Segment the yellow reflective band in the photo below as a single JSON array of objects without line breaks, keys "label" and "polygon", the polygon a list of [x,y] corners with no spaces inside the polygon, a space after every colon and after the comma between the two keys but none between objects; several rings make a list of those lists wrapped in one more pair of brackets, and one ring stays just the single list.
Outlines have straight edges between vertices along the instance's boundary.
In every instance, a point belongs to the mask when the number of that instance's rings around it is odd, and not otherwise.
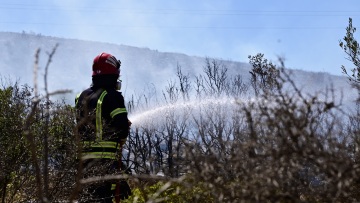
[{"label": "yellow reflective band", "polygon": [[111,152],[85,152],[84,154],[83,152],[82,158],[83,160],[90,159],[100,159],[104,158],[109,159],[117,159],[116,154]]},{"label": "yellow reflective band", "polygon": [[116,184],[112,184],[111,186],[111,190],[115,190],[116,188]]},{"label": "yellow reflective band", "polygon": [[96,140],[101,141],[102,139],[102,102],[104,98],[107,93],[107,92],[105,89],[100,96],[97,102],[96,113]]},{"label": "yellow reflective band", "polygon": [[82,93],[78,93],[76,96],[75,101],[75,106],[77,106],[79,98],[81,94]]},{"label": "yellow reflective band", "polygon": [[120,147],[120,146],[117,142],[107,141],[96,142],[90,141],[85,141],[84,144],[86,147],[97,148],[114,148],[119,149]]},{"label": "yellow reflective band", "polygon": [[112,118],[118,114],[123,113],[127,113],[127,112],[126,108],[117,108],[110,113],[111,118]]}]

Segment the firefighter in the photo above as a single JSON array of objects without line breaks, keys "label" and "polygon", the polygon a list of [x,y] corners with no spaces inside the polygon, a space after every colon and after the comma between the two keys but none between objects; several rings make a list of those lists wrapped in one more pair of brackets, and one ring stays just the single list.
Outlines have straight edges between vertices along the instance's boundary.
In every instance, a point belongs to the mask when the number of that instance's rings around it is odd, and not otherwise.
[{"label": "firefighter", "polygon": [[[77,120],[79,128],[79,133],[83,144],[81,161],[83,162],[83,173],[85,178],[93,176],[103,176],[118,173],[121,168],[121,149],[128,136],[131,123],[128,119],[123,97],[120,91],[121,85],[121,79],[119,81],[121,61],[116,59],[113,55],[106,53],[102,53],[94,58],[92,68],[92,83],[91,87],[85,90],[75,98],[76,108],[78,113]],[[100,183],[93,184],[84,188],[81,199],[86,202],[111,202],[116,198],[118,203],[118,198],[125,199],[131,194],[131,189],[125,180],[121,181],[104,181]]]}]

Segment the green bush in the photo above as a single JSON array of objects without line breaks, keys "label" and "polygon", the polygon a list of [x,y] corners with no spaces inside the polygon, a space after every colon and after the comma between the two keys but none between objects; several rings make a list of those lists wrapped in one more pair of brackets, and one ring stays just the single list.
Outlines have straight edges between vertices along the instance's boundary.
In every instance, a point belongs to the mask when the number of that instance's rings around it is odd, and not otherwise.
[{"label": "green bush", "polygon": [[158,202],[176,203],[191,202],[213,202],[213,197],[204,190],[203,183],[199,183],[196,185],[189,188],[187,186],[187,181],[183,181],[178,183],[170,182],[159,181],[149,186],[141,187],[141,186],[133,188],[132,192],[132,196],[128,199],[121,202],[129,203],[133,202],[144,203],[151,200]]}]

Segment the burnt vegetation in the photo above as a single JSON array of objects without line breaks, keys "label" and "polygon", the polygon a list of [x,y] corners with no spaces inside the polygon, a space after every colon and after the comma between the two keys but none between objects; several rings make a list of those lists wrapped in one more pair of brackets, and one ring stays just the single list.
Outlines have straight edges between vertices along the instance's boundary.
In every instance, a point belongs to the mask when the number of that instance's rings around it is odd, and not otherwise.
[{"label": "burnt vegetation", "polygon": [[[299,90],[281,58],[276,65],[266,59],[263,54],[248,57],[252,68],[249,73],[229,74],[226,66],[216,59],[205,59],[202,75],[191,76],[183,72],[180,64],[176,68],[176,80],[169,82],[162,92],[161,100],[153,98],[151,94],[127,98],[129,115],[153,110],[145,116],[136,118],[125,146],[122,159],[132,174],[124,173],[82,178],[82,164],[77,159],[81,150],[81,146],[73,106],[63,102],[51,101],[49,96],[69,92],[62,90],[51,93],[46,91],[42,97],[38,92],[35,78],[33,88],[1,79],[2,86],[0,92],[0,126],[1,130],[0,143],[0,192],[1,202],[73,202],[79,198],[81,189],[85,184],[90,184],[110,179],[128,179],[134,194],[128,199],[120,202],[354,202],[360,200],[360,107],[359,98],[354,103],[354,109],[350,112],[344,111],[340,98],[336,98],[332,89],[324,89],[321,93],[310,95]],[[345,38],[338,43],[353,63],[355,68],[340,67],[360,94],[359,83],[359,45],[354,37],[355,29],[350,18]],[[49,65],[56,48],[49,55]],[[250,80],[245,79],[244,74],[250,74]],[[39,54],[36,54],[35,71]]]}]

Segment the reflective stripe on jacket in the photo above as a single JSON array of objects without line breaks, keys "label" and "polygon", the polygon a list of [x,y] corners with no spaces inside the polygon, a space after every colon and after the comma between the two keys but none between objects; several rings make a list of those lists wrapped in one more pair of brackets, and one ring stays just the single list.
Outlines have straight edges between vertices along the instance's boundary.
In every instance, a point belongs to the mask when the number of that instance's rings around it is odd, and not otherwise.
[{"label": "reflective stripe on jacket", "polygon": [[[95,141],[84,141],[84,146],[82,155],[82,159],[92,159],[96,158],[96,159],[100,158],[111,159],[117,159],[116,155],[119,151],[121,144],[117,142],[111,141],[105,141],[103,140],[102,105],[104,98],[107,94],[107,90],[103,90],[97,101],[96,108],[96,120]],[[126,108],[117,108],[110,113],[111,118],[113,118],[118,114],[123,113],[127,113]],[[76,105],[77,105],[80,95],[76,97]]]},{"label": "reflective stripe on jacket", "polygon": [[90,141],[85,141],[84,144],[84,148],[82,156],[82,159],[92,159],[97,158],[95,159],[102,158],[113,159],[117,159],[116,155],[120,148],[120,147],[119,143],[110,141],[102,141],[98,142]]}]

